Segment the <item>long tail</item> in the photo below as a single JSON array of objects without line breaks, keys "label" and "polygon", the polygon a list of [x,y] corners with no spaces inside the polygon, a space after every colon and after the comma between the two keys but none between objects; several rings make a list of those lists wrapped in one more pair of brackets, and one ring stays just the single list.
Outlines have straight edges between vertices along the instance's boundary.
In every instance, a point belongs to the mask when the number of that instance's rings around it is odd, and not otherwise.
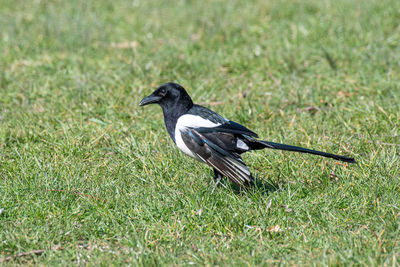
[{"label": "long tail", "polygon": [[253,141],[250,147],[255,150],[260,149],[266,148],[297,152],[304,153],[312,154],[334,159],[345,162],[352,163],[356,163],[356,161],[352,158],[344,156],[332,154],[324,152],[308,149],[295,146],[288,145],[271,142],[253,139],[252,141]]}]

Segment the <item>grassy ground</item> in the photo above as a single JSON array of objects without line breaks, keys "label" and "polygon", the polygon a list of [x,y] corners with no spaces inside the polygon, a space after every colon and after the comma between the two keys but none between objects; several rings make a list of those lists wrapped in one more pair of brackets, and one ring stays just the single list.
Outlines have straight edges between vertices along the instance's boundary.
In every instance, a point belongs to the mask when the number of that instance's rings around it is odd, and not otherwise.
[{"label": "grassy ground", "polygon": [[[88,264],[181,265],[196,264],[219,265],[398,265],[400,261],[400,165],[399,160],[400,138],[400,0],[222,1],[94,1],[14,1],[0,0],[0,209],[5,208],[0,215],[0,264],[83,265]],[[259,133],[262,139],[308,147],[355,157],[359,164],[348,166],[324,158],[274,151],[261,151],[246,155],[245,159],[262,185],[249,192],[238,192],[227,181],[212,194],[212,170],[186,157],[174,147],[164,128],[161,110],[157,106],[138,108],[138,102],[158,85],[168,81],[176,81],[185,86],[196,102],[203,104]]]}]

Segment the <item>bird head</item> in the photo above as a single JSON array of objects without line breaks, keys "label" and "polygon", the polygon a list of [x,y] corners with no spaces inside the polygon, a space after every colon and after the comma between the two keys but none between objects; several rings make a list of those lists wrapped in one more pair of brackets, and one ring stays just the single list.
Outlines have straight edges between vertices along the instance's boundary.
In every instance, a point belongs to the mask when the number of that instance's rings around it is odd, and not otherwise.
[{"label": "bird head", "polygon": [[184,88],[178,84],[174,83],[166,83],[157,88],[153,93],[143,99],[142,100],[139,105],[144,106],[150,104],[159,104],[163,109],[168,108],[179,106],[183,106],[189,108],[194,105],[190,97]]}]

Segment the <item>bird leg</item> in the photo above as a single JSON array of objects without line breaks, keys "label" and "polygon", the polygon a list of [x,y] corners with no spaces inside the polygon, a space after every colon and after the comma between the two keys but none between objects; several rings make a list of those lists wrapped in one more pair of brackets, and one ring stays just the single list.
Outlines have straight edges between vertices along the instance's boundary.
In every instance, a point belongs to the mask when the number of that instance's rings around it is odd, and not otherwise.
[{"label": "bird leg", "polygon": [[214,174],[213,178],[215,182],[215,185],[212,191],[212,193],[213,193],[216,187],[217,187],[221,180],[223,176],[219,171],[214,168],[213,171],[214,169]]},{"label": "bird leg", "polygon": [[214,168],[213,171],[214,171],[214,175],[213,178],[216,184],[218,185],[218,184],[221,180],[223,176],[219,171]]}]

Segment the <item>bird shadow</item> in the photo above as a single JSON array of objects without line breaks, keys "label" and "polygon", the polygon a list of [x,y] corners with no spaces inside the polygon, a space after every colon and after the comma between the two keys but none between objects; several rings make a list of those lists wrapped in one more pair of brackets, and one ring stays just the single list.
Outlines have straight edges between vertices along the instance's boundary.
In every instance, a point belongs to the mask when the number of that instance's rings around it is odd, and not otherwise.
[{"label": "bird shadow", "polygon": [[254,177],[254,182],[247,187],[240,186],[230,182],[227,178],[225,182],[226,187],[231,189],[235,194],[248,194],[255,193],[263,195],[267,195],[276,191],[281,190],[285,187],[285,182],[279,179],[275,182],[270,182],[261,180],[259,177]]},{"label": "bird shadow", "polygon": [[248,188],[252,191],[255,191],[259,192],[264,195],[267,195],[276,191],[281,190],[285,183],[282,181],[270,182],[261,180],[260,178],[255,178],[254,182],[251,188]]}]

